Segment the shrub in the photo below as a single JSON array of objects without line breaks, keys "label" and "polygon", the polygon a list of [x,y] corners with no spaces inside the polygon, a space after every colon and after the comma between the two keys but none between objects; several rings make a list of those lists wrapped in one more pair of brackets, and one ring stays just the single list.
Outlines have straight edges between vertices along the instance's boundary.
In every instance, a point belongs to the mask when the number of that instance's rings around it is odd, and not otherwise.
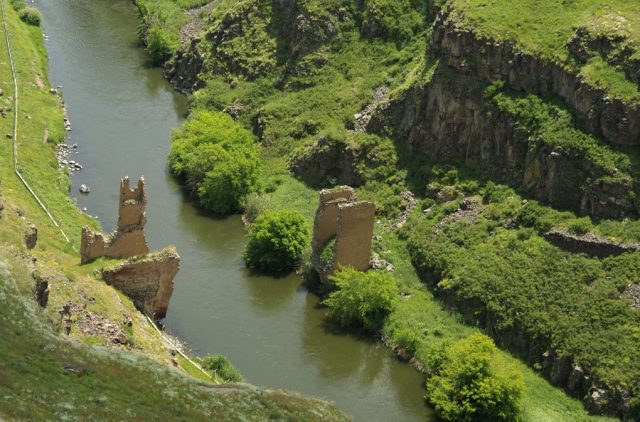
[{"label": "shrub", "polygon": [[342,326],[347,327],[359,324],[369,331],[375,331],[381,328],[387,315],[395,308],[399,295],[398,288],[392,275],[385,272],[372,271],[364,273],[348,267],[339,269],[331,279],[337,288],[323,303],[329,307],[329,315]]},{"label": "shrub", "polygon": [[147,36],[147,43],[146,50],[151,58],[152,62],[157,65],[166,61],[170,56],[175,47],[174,43],[168,33],[162,28],[158,26],[153,26],[148,29]]},{"label": "shrub", "polygon": [[248,267],[260,270],[280,272],[292,270],[305,247],[309,242],[309,232],[304,219],[301,215],[295,212],[284,210],[286,211],[271,212],[260,215],[250,227],[247,244],[243,253],[243,257]]},{"label": "shrub", "polygon": [[14,10],[19,12],[19,11],[23,10],[26,6],[26,4],[24,0],[9,0],[9,2]]},{"label": "shrub", "polygon": [[535,201],[530,201],[518,211],[515,218],[516,222],[526,227],[531,227],[542,233],[550,230],[553,226],[553,212],[548,208],[541,205]]},{"label": "shrub", "polygon": [[393,335],[393,337],[396,341],[399,347],[403,348],[407,352],[411,354],[415,354],[417,350],[420,341],[420,337],[414,328],[402,327],[396,331]]},{"label": "shrub", "polygon": [[215,373],[226,381],[235,382],[242,382],[242,375],[229,360],[225,355],[206,355],[202,362],[202,367]]},{"label": "shrub", "polygon": [[583,235],[589,232],[593,229],[590,219],[585,217],[585,218],[576,219],[568,224],[568,231],[573,234],[578,235]]},{"label": "shrub", "polygon": [[249,194],[242,200],[241,204],[247,222],[252,223],[263,213],[270,208],[270,201],[269,197],[253,192]]},{"label": "shrub", "polygon": [[20,19],[30,25],[36,26],[40,26],[42,18],[41,12],[37,9],[33,7],[27,6],[22,8],[20,12]]},{"label": "shrub", "polygon": [[202,112],[196,114],[174,133],[169,159],[171,171],[185,182],[188,190],[197,197],[204,208],[218,214],[224,214],[239,210],[245,197],[258,189],[259,155],[258,147],[254,142],[251,134],[226,114],[213,112]]},{"label": "shrub", "polygon": [[423,27],[424,16],[425,10],[423,5],[419,2],[407,0],[364,0],[365,9],[363,15],[363,29],[366,35],[371,36],[381,36],[381,37],[394,40],[400,44],[410,39]]},{"label": "shrub", "polygon": [[509,421],[518,419],[520,399],[523,395],[524,383],[522,374],[497,353],[497,349],[489,337],[481,334],[475,334],[434,352],[428,361],[434,374],[426,382],[428,399],[434,407],[440,418],[446,421]]}]

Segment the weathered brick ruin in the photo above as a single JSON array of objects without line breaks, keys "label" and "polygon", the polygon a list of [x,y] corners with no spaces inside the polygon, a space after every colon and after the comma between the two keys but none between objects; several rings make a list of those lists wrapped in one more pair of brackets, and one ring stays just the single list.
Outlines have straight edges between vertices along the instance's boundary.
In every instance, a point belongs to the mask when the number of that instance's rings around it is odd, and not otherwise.
[{"label": "weathered brick ruin", "polygon": [[[321,191],[319,208],[316,213],[312,243],[312,262],[322,281],[326,283],[328,279],[340,266],[348,266],[360,271],[366,271],[370,265],[371,249],[375,212],[375,205],[367,201],[356,201],[356,196],[354,190],[347,186],[341,186],[333,189]],[[328,254],[326,248],[332,247],[332,254]],[[335,242],[331,245],[333,238]]]},{"label": "weathered brick ruin", "polygon": [[144,228],[146,221],[146,215],[145,210],[147,202],[144,178],[140,178],[137,185],[134,189],[130,188],[129,177],[121,179],[120,191],[118,227],[115,232],[106,236],[101,233],[93,233],[90,228],[85,226],[82,231],[80,252],[82,265],[101,257],[126,258],[148,253],[149,251],[144,233]]},{"label": "weathered brick ruin", "polygon": [[88,227],[82,228],[81,249],[81,263],[85,264],[101,257],[125,258],[129,259],[112,267],[103,269],[102,274],[105,281],[130,297],[137,308],[144,313],[156,319],[163,318],[166,314],[169,301],[173,291],[173,280],[179,269],[180,258],[174,247],[168,247],[159,252],[149,254],[149,250],[144,231],[146,220],[145,210],[147,202],[145,182],[142,176],[134,189],[130,188],[129,178],[125,176],[120,185],[119,216],[116,231],[108,236],[94,232]]},{"label": "weathered brick ruin", "polygon": [[155,319],[165,318],[168,306],[174,287],[173,280],[179,269],[180,258],[174,247],[168,247],[161,251],[149,254],[143,257],[137,257],[111,267],[103,269],[102,273],[104,281],[121,291],[131,298],[136,308]]}]

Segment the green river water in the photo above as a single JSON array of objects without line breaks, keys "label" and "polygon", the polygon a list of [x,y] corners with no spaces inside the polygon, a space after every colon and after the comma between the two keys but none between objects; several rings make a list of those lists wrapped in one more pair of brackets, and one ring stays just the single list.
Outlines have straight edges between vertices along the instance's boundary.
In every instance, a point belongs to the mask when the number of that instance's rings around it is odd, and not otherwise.
[{"label": "green river water", "polygon": [[[379,342],[336,332],[326,323],[324,310],[318,306],[318,298],[304,289],[300,277],[293,275],[278,279],[256,276],[245,269],[240,257],[244,241],[244,229],[238,216],[218,220],[202,215],[185,197],[165,168],[172,128],[179,126],[187,111],[187,98],[174,92],[162,77],[160,70],[149,67],[137,41],[135,8],[126,0],[38,0],[37,5],[43,11],[52,85],[62,85],[72,125],[69,143],[79,143],[78,154],[71,158],[81,163],[85,168],[73,178],[72,192],[81,207],[87,207],[90,214],[98,216],[105,230],[112,230],[117,222],[118,179],[128,174],[133,180],[144,174],[148,185],[147,236],[152,250],[175,244],[182,259],[165,324],[167,331],[185,341],[196,354],[219,353],[227,355],[251,384],[288,389],[336,402],[337,407],[361,421],[429,420],[433,416],[423,402],[422,376],[408,365],[400,362]],[[91,195],[78,195],[78,185],[90,185]]]}]

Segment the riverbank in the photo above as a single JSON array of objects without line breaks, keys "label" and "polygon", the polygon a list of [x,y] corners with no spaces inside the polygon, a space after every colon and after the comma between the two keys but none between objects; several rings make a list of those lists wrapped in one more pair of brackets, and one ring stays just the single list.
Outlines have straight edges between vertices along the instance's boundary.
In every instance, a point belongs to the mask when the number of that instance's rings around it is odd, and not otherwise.
[{"label": "riverbank", "polygon": [[[62,103],[59,97],[51,93],[47,69],[47,56],[41,28],[23,23],[7,1],[3,0],[19,88],[17,144],[19,170],[70,239],[69,243],[13,172],[13,132],[14,94],[4,28],[0,45],[0,104],[3,109],[0,125],[3,141],[0,145],[0,306],[0,374],[0,415],[10,419],[52,419],[93,417],[110,419],[126,417],[148,419],[165,418],[171,415],[198,419],[232,414],[239,418],[262,419],[275,413],[283,417],[344,419],[342,415],[329,405],[279,391],[259,390],[245,385],[217,386],[192,379],[173,367],[171,350],[126,297],[95,278],[95,271],[104,261],[80,267],[77,249],[81,227],[85,224],[97,229],[99,223],[80,211],[68,195],[70,181],[66,173],[59,169],[54,147],[64,139]],[[59,311],[68,305],[70,316],[62,319]],[[33,248],[33,224],[37,229],[37,240]],[[34,297],[34,285],[49,288],[35,289],[40,306]],[[29,246],[24,240],[28,232]],[[62,334],[69,326],[69,335]]]}]

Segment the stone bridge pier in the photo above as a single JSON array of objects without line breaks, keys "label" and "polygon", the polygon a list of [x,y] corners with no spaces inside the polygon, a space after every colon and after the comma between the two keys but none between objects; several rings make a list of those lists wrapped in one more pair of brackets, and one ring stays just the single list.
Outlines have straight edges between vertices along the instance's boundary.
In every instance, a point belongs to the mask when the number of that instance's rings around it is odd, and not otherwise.
[{"label": "stone bridge pier", "polygon": [[102,275],[104,280],[131,298],[135,306],[144,313],[156,319],[163,318],[166,314],[169,301],[173,291],[173,280],[179,269],[180,258],[174,247],[168,247],[161,251],[150,254],[144,231],[147,201],[145,180],[142,176],[135,187],[131,189],[129,177],[125,177],[120,182],[119,215],[117,229],[111,234],[106,236],[101,233],[94,233],[88,226],[82,229],[80,254],[82,265],[101,257],[120,258],[132,258],[108,268],[103,268]]},{"label": "stone bridge pier", "polygon": [[356,201],[355,191],[349,186],[342,186],[320,192],[320,203],[316,213],[312,243],[312,262],[322,281],[326,283],[328,279],[340,266],[348,266],[360,271],[366,271],[370,265],[371,250],[375,213],[375,206],[372,202],[364,201]]}]

